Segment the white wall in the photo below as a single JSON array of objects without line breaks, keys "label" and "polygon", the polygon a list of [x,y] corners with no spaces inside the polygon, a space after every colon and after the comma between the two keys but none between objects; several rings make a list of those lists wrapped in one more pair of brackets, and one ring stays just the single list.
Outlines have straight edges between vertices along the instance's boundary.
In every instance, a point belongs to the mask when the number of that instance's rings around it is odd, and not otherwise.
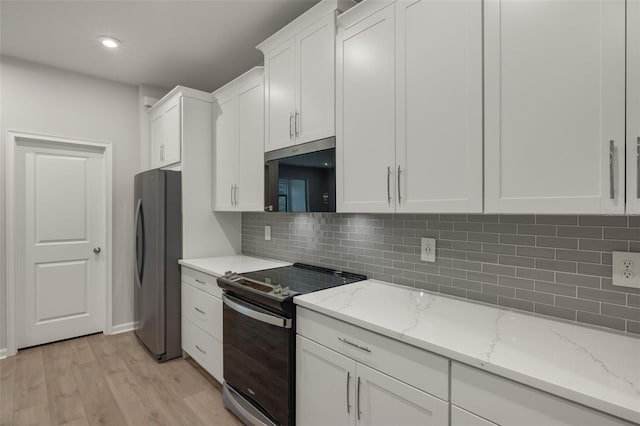
[{"label": "white wall", "polygon": [[0,338],[0,348],[6,348],[5,326],[6,322],[5,303],[6,289],[4,271],[5,230],[4,226],[5,197],[5,150],[7,129],[63,137],[111,142],[113,150],[113,324],[118,325],[133,321],[133,271],[131,233],[133,226],[133,177],[140,167],[140,138],[138,92],[137,87],[0,56],[0,242]]}]

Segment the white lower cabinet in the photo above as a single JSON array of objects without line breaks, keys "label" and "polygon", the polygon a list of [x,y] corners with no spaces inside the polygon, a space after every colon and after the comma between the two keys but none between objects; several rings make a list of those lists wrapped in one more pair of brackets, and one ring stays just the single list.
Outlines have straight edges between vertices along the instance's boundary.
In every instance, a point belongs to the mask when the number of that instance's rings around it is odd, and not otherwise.
[{"label": "white lower cabinet", "polygon": [[189,355],[219,382],[223,382],[223,359],[222,346],[223,336],[222,329],[223,313],[220,288],[216,285],[216,277],[187,268],[182,267],[182,285],[181,298],[182,320],[182,349]]},{"label": "white lower cabinet", "polygon": [[496,424],[480,417],[474,414],[460,408],[452,404],[451,409],[451,426],[497,426]]},{"label": "white lower cabinet", "polygon": [[451,373],[451,403],[482,418],[477,421],[470,421],[470,416],[452,415],[452,426],[497,424],[504,426],[537,426],[542,425],[565,426],[575,425],[586,426],[632,426],[630,423],[584,406],[574,403],[538,390],[457,362],[452,362]]},{"label": "white lower cabinet", "polygon": [[297,334],[296,339],[296,423],[301,426],[346,426],[354,423],[355,405],[354,401],[355,393],[354,386],[356,362],[351,359],[321,345],[315,343]]},{"label": "white lower cabinet", "polygon": [[449,425],[448,383],[449,360],[442,357],[300,307],[298,307],[297,318],[296,355],[296,423],[300,426],[381,425]]},{"label": "white lower cabinet", "polygon": [[297,335],[297,354],[296,423],[301,426],[375,425],[384,426],[395,424],[408,425],[448,425],[448,403],[415,388],[394,378],[340,354],[330,349]]}]

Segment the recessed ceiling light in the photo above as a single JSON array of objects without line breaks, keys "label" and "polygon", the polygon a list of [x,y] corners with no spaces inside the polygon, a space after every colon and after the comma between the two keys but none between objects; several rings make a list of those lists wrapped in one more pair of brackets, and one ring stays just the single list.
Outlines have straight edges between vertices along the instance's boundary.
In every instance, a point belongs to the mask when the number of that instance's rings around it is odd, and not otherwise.
[{"label": "recessed ceiling light", "polygon": [[120,41],[112,37],[106,36],[99,36],[98,39],[105,47],[112,48],[116,48],[120,45]]}]

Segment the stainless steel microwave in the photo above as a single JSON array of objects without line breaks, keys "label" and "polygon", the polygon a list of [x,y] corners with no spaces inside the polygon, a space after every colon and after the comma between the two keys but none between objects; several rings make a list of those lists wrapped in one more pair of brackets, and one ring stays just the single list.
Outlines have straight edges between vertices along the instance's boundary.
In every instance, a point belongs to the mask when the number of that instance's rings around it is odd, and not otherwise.
[{"label": "stainless steel microwave", "polygon": [[265,153],[265,211],[274,212],[336,212],[335,137],[320,140],[297,145]]}]

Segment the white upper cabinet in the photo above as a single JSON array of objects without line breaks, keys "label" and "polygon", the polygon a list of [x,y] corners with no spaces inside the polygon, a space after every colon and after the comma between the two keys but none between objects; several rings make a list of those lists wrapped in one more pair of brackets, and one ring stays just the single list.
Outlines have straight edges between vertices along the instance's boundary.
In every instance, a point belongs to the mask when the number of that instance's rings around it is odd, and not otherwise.
[{"label": "white upper cabinet", "polygon": [[211,106],[211,94],[181,86],[177,86],[151,107],[147,112],[150,123],[150,165],[151,169],[164,167],[181,163],[184,139],[194,135],[193,130],[206,127],[210,129],[210,114],[207,114],[207,120],[201,120],[199,114],[190,114],[186,112],[185,100],[193,100],[195,110],[200,111],[209,110]]},{"label": "white upper cabinet", "polygon": [[396,174],[398,194],[396,200],[398,212],[482,212],[483,205],[482,168],[482,5],[480,0],[443,1],[439,0],[399,0],[396,5],[397,92],[396,103]]},{"label": "white upper cabinet", "polygon": [[296,53],[296,117],[294,117],[296,143],[302,143],[335,136],[335,13],[329,13],[322,19],[301,32],[295,39]]},{"label": "white upper cabinet", "polygon": [[[353,18],[339,23],[337,42],[337,79],[336,88],[337,98],[336,111],[337,121],[336,144],[336,203],[338,212],[395,212],[395,42],[394,4],[370,14],[363,14],[354,9],[348,15]],[[376,3],[363,4],[359,8],[366,7]]]},{"label": "white upper cabinet", "polygon": [[265,56],[265,139],[264,150],[269,151],[333,136],[335,132],[334,116],[335,112],[335,12],[351,7],[352,1],[336,0],[323,0],[298,18],[258,46]]},{"label": "white upper cabinet", "polygon": [[484,4],[485,40],[485,211],[489,213],[559,213],[606,214],[623,213],[625,206],[624,176],[625,140],[625,0],[563,1],[527,0],[486,0]]},{"label": "white upper cabinet", "polygon": [[263,152],[264,136],[264,98],[263,67],[255,67],[214,93],[213,123],[214,129],[214,169],[213,176],[214,182],[213,211],[262,211],[264,207],[264,176],[263,171],[264,163]]},{"label": "white upper cabinet", "polygon": [[294,140],[295,90],[295,63],[294,44],[292,40],[288,40],[265,56],[265,117],[266,121],[265,132],[265,141],[264,152],[285,147],[292,145]]},{"label": "white upper cabinet", "polygon": [[627,156],[627,214],[640,214],[640,0],[628,0],[627,5],[627,102]]},{"label": "white upper cabinet", "polygon": [[447,2],[427,0],[401,0],[396,2],[375,2],[363,3],[338,18],[336,103],[337,187],[337,210],[343,212],[482,212],[482,8],[480,0],[468,0]]},{"label": "white upper cabinet", "polygon": [[150,126],[150,164],[151,168],[158,168],[177,163],[181,161],[181,97],[179,94],[167,99],[161,100],[149,110]]}]

